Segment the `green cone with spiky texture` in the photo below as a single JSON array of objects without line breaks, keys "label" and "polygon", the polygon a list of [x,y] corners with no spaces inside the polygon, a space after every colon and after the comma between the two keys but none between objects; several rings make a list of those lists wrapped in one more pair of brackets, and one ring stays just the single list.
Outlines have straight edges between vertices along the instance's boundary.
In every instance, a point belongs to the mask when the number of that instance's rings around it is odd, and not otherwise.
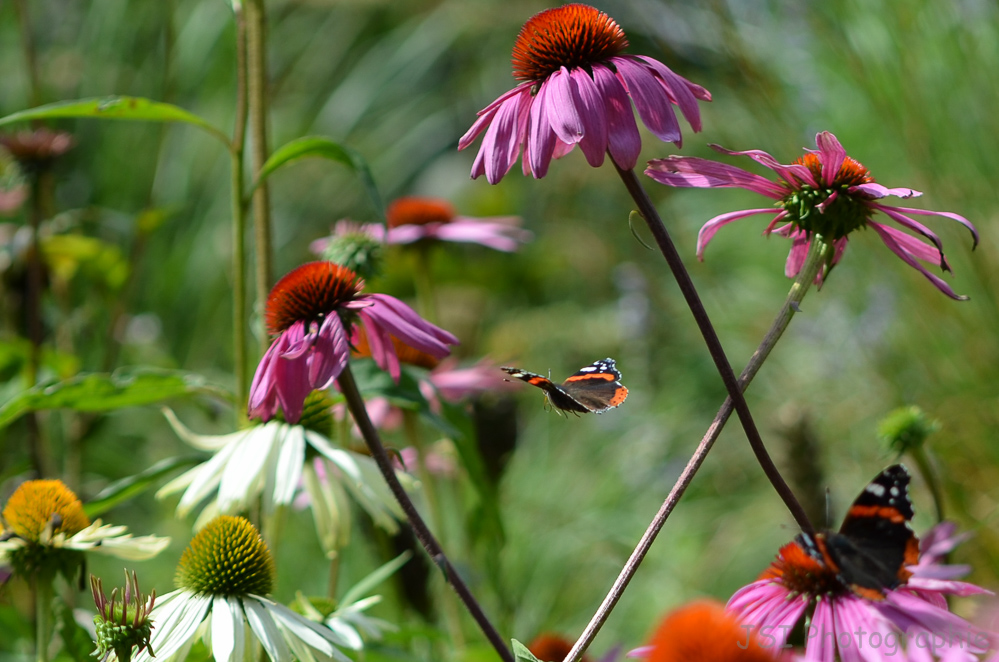
[{"label": "green cone with spiky texture", "polygon": [[245,517],[219,516],[209,522],[192,540],[182,555],[177,568],[175,583],[178,588],[187,589],[197,594],[217,596],[244,596],[250,594],[265,596],[272,592],[275,570],[272,557],[267,546],[254,526]]}]

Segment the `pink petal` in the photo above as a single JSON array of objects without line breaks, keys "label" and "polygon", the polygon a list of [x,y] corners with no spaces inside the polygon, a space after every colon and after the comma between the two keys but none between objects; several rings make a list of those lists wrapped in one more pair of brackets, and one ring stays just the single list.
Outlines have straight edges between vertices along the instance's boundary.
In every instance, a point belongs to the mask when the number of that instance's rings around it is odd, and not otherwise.
[{"label": "pink petal", "polygon": [[779,163],[776,159],[766,152],[759,150],[732,151],[715,144],[708,144],[711,148],[720,153],[736,156],[746,156],[775,172],[792,188],[798,190],[803,182],[817,189],[819,186],[810,170],[803,165],[798,164],[784,165]]},{"label": "pink petal", "polygon": [[[807,257],[810,241],[803,232],[797,232],[792,235],[792,245],[785,266],[785,276],[789,278],[795,278],[800,271]],[[821,283],[821,272],[816,277],[816,284]]]},{"label": "pink petal", "polygon": [[698,234],[696,253],[698,259],[703,261],[703,253],[709,243],[720,228],[736,220],[757,214],[770,213],[774,212],[773,208],[764,208],[760,209],[754,209],[731,212],[717,216],[710,220],[702,226]]},{"label": "pink petal", "polygon": [[682,142],[681,132],[670,100],[658,79],[645,67],[627,58],[615,58],[615,65],[628,93],[635,105],[643,122],[654,135],[664,142],[672,142],[678,145]]},{"label": "pink petal", "polygon": [[511,97],[521,94],[526,90],[529,92],[534,83],[529,81],[519,85],[503,94],[482,110],[478,112],[478,118],[459,141],[459,151],[469,146],[479,134],[483,130],[488,126],[500,105]]},{"label": "pink petal", "polygon": [[836,650],[834,623],[833,625],[831,600],[827,598],[821,598],[817,602],[810,626],[806,630],[805,638],[806,648],[806,654],[805,659],[810,661],[833,662]]},{"label": "pink petal", "polygon": [[329,388],[346,366],[348,362],[350,350],[342,323],[338,314],[334,311],[328,314],[319,331],[312,355],[309,359],[309,368],[308,377],[311,388],[321,390]]},{"label": "pink petal", "polygon": [[[935,211],[911,208],[891,207],[894,211],[907,214],[924,215],[931,215],[942,216],[958,222],[965,226],[972,234],[974,241],[973,249],[979,244],[979,235],[974,225],[964,217],[956,213]],[[884,211],[889,208],[885,206],[877,205],[875,207]]]},{"label": "pink petal", "polygon": [[456,220],[450,223],[441,225],[435,232],[437,238],[446,241],[475,243],[505,252],[512,252],[517,250],[521,244],[529,241],[534,236],[528,231],[502,224],[468,220],[466,221]]},{"label": "pink petal", "polygon": [[816,144],[819,148],[822,165],[822,178],[824,184],[829,185],[835,180],[836,176],[846,157],[846,151],[838,140],[832,133],[823,131],[816,135]]},{"label": "pink petal", "polygon": [[939,250],[941,257],[941,266],[943,266],[942,254],[943,256],[942,243],[937,235],[928,228],[920,223],[900,213],[898,208],[888,206],[873,202],[868,202],[868,206],[873,209],[880,210],[901,225],[916,232],[921,235],[929,239]]},{"label": "pink petal", "polygon": [[854,194],[860,193],[875,199],[883,198],[890,195],[902,198],[918,197],[922,195],[922,192],[907,188],[888,188],[875,182],[868,183],[852,186],[847,189],[849,193]]},{"label": "pink petal", "polygon": [[651,160],[644,174],[663,184],[678,187],[717,188],[741,188],[755,192],[778,201],[787,195],[787,189],[765,178],[730,165],[696,157],[671,156],[663,159]]},{"label": "pink petal", "polygon": [[622,170],[629,170],[635,167],[641,148],[641,141],[634,115],[626,90],[616,74],[600,64],[593,64],[593,70],[595,83],[603,100],[608,134],[608,149],[613,160]]},{"label": "pink petal", "polygon": [[570,75],[567,69],[563,66],[560,71],[556,71],[548,77],[547,81],[549,88],[545,101],[548,105],[548,114],[551,126],[556,135],[562,141],[571,145],[580,141],[584,135],[584,124],[576,105],[573,92]]},{"label": "pink petal", "polygon": [[945,256],[935,247],[927,244],[906,233],[889,226],[868,221],[868,225],[877,225],[885,232],[892,236],[895,241],[908,253],[914,257],[931,263],[938,264],[946,271],[950,271],[949,265],[947,264]]},{"label": "pink petal", "polygon": [[941,279],[928,271],[902,248],[891,235],[885,232],[879,224],[869,223],[868,225],[878,233],[882,240],[889,249],[905,262],[920,272],[943,293],[956,300],[967,300],[969,297],[956,295],[949,285]]},{"label": "pink petal", "polygon": [[359,315],[364,325],[372,358],[379,367],[389,373],[397,384],[401,375],[400,365],[394,347],[390,333],[379,325],[376,319],[367,314],[370,308],[361,311]]},{"label": "pink petal", "polygon": [[551,126],[548,110],[549,81],[545,80],[541,85],[535,97],[532,101],[530,111],[528,140],[524,162],[529,164],[531,172],[536,179],[543,178],[547,173],[552,156],[555,142],[555,134]]},{"label": "pink petal", "polygon": [[572,70],[570,77],[573,99],[583,125],[584,134],[579,144],[581,150],[590,166],[595,167],[602,165],[608,146],[608,130],[604,107],[604,102],[595,83],[586,70],[580,68]]},{"label": "pink petal", "polygon": [[510,169],[515,161],[520,147],[520,129],[518,122],[521,112],[521,105],[530,102],[529,89],[519,95],[510,97],[499,108],[485,135],[479,154],[483,159],[484,171],[489,184],[497,184]]},{"label": "pink petal", "polygon": [[[685,118],[696,133],[702,130],[699,108],[696,98],[691,89],[692,83],[674,72],[660,62],[650,57],[640,55],[638,56],[621,56],[640,60],[659,75],[664,86],[669,92]],[[612,62],[620,58],[611,58]],[[699,88],[706,94],[706,90]]]}]

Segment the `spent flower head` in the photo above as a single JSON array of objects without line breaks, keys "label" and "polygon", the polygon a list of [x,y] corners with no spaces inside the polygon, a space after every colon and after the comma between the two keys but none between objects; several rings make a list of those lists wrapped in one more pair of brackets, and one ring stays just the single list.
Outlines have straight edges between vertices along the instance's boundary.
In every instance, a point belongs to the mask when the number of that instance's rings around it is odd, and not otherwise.
[{"label": "spent flower head", "polygon": [[348,340],[356,322],[362,323],[368,336],[375,362],[397,380],[400,375],[399,361],[394,349],[393,337],[438,359],[450,354],[449,346],[459,344],[456,337],[423,319],[404,303],[389,295],[362,293],[364,282],[352,270],[332,262],[318,261],[302,265],[285,276],[274,286],[267,300],[265,314],[268,331],[276,337],[259,364],[250,388],[249,415],[267,421],[274,417],[280,407],[287,421],[295,424],[299,419],[306,396],[312,391],[329,388],[347,365],[350,353]]},{"label": "spent flower head", "polygon": [[0,565],[10,565],[15,575],[27,578],[37,577],[52,578],[59,572],[69,579],[82,567],[85,552],[108,554],[130,560],[146,559],[156,555],[169,544],[170,539],[156,536],[133,537],[124,526],[103,525],[99,519],[91,523],[78,497],[59,480],[30,480],[21,484],[9,498],[2,512],[3,533],[0,537]]},{"label": "spent flower head", "polygon": [[152,628],[152,624],[149,617],[154,605],[156,594],[155,590],[145,597],[140,593],[136,572],[129,574],[126,569],[125,574],[126,581],[124,589],[113,588],[110,598],[105,595],[101,579],[91,575],[90,581],[92,594],[98,612],[94,618],[96,633],[96,649],[93,654],[106,662],[113,653],[119,662],[130,660],[134,649],[137,652],[149,647]]},{"label": "spent flower head", "polygon": [[[337,633],[311,622],[289,609],[266,598],[274,584],[274,564],[268,547],[252,524],[240,517],[220,516],[210,522],[194,537],[182,556],[176,575],[177,590],[160,597],[150,616],[156,623],[150,642],[158,662],[184,661],[196,640],[202,639],[216,660],[259,659],[258,643],[271,659],[280,662],[289,662],[294,659],[350,662],[337,647],[347,645]],[[148,647],[132,658],[140,662],[152,660],[152,650]]]},{"label": "spent flower head", "polygon": [[471,171],[473,179],[483,174],[492,185],[502,180],[522,153],[523,172],[540,179],[546,175],[552,158],[559,158],[579,145],[588,163],[595,168],[601,165],[607,152],[617,166],[628,171],[635,166],[642,144],[631,106],[632,102],[645,125],[658,139],[681,146],[682,136],[672,105],[677,105],[695,132],[702,129],[697,100],[711,100],[707,90],[683,78],[652,57],[622,54],[629,42],[620,26],[605,13],[585,4],[568,4],[536,13],[521,29],[513,50],[513,75],[522,82],[479,112],[479,117],[459,142],[459,150],[468,147],[482,131],[486,132]]},{"label": "spent flower head", "polygon": [[0,144],[17,162],[26,175],[33,176],[50,168],[56,159],[74,146],[75,141],[72,135],[64,132],[58,132],[45,128],[33,130],[26,130],[11,134],[0,134]]},{"label": "spent flower head", "polygon": [[[954,299],[967,299],[956,294],[946,282],[926,269],[918,260],[939,265],[942,270],[950,271],[939,237],[910,216],[917,215],[938,215],[957,221],[969,229],[977,246],[978,232],[970,222],[958,214],[886,205],[877,201],[887,196],[916,197],[922,193],[906,188],[887,188],[877,183],[866,167],[848,155],[833,133],[821,132],[816,135],[817,150],[810,150],[789,165],[782,165],[768,153],[758,150],[736,152],[712,145],[719,153],[746,156],[775,172],[779,179],[775,182],[733,166],[699,158],[674,156],[650,161],[646,174],[653,179],[668,186],[706,188],[741,188],[758,193],[774,200],[777,211],[764,231],[768,235],[773,232],[793,240],[784,273],[792,278],[797,275],[805,261],[813,236],[817,235],[835,248],[825,269],[818,274],[816,282],[821,284],[831,267],[838,263],[846,247],[849,235],[859,229],[873,229],[889,250],[932,282],[937,289]],[[760,214],[774,214],[774,206],[726,213],[711,219],[699,230],[696,256],[702,260],[705,248],[721,227],[739,219]],[[903,228],[926,239],[929,243],[882,222],[873,220],[875,212],[880,212]]]}]

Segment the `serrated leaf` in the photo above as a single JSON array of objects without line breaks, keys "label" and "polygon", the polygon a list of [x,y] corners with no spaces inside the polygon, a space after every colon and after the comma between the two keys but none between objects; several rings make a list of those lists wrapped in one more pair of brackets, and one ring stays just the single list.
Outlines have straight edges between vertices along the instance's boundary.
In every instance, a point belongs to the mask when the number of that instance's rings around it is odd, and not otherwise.
[{"label": "serrated leaf", "polygon": [[355,150],[322,136],[306,136],[291,141],[274,151],[262,167],[259,177],[247,193],[248,196],[270,175],[281,167],[305,158],[323,158],[337,162],[349,168],[357,175],[380,218],[384,218],[384,207],[368,165],[364,158]]},{"label": "serrated leaf", "polygon": [[220,130],[201,117],[174,105],[155,101],[146,98],[125,96],[104,97],[57,102],[17,112],[0,119],[0,126],[22,121],[61,118],[89,118],[119,120],[186,123],[201,128],[221,141],[228,148],[230,144],[229,138]]},{"label": "serrated leaf", "polygon": [[171,398],[202,394],[210,394],[231,400],[231,395],[217,387],[209,386],[201,376],[187,372],[149,369],[119,370],[112,374],[100,373],[82,374],[61,382],[49,385],[41,385],[20,393],[0,407],[0,429],[28,412],[51,409],[69,409],[77,411],[94,412],[109,411],[125,407],[155,404]]},{"label": "serrated leaf", "polygon": [[153,487],[163,477],[177,469],[196,466],[205,460],[204,456],[187,456],[168,458],[160,461],[138,474],[121,479],[109,485],[84,506],[85,513],[92,519],[101,515],[116,506],[135,497]]},{"label": "serrated leaf", "polygon": [[516,639],[511,639],[512,647],[515,657],[518,662],[540,662],[536,656],[524,645]]}]

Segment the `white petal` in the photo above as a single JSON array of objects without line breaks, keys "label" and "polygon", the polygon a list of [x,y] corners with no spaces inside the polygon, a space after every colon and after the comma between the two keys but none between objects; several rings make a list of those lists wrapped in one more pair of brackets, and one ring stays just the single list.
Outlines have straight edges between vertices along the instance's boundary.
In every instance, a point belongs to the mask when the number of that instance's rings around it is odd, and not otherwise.
[{"label": "white petal", "polygon": [[303,481],[310,498],[312,512],[318,538],[325,553],[330,557],[346,545],[349,539],[349,519],[346,527],[342,526],[342,516],[350,511],[345,509],[337,502],[335,492],[338,486],[335,480],[331,479],[328,472],[326,481],[321,481],[316,473],[313,463],[309,462],[303,469]]},{"label": "white petal", "polygon": [[224,469],[219,487],[218,500],[220,511],[225,514],[232,514],[246,509],[250,503],[259,493],[263,483],[263,473],[267,466],[271,452],[282,426],[270,424],[254,428],[254,433],[249,435],[241,442]]},{"label": "white petal", "polygon": [[[235,641],[235,623],[236,617],[228,600],[222,596],[215,596],[213,600],[212,612],[211,643],[211,648],[215,662],[229,662],[236,646]],[[236,660],[242,660],[240,655]]]},{"label": "white petal", "polygon": [[[156,655],[155,661],[163,662],[186,645],[190,644],[207,615],[212,602],[210,597],[197,596],[183,590],[161,597],[150,616],[154,623],[151,639],[151,645]],[[137,662],[141,659],[148,662],[148,648],[134,658]]]},{"label": "white petal", "polygon": [[303,465],[305,461],[305,442],[304,429],[300,426],[293,426],[281,444],[275,474],[274,502],[281,505],[290,504],[302,475]]},{"label": "white petal", "polygon": [[342,646],[355,650],[361,650],[363,647],[363,641],[357,631],[347,623],[337,618],[332,618],[325,621],[326,626],[337,636],[338,641],[334,642]]},{"label": "white petal", "polygon": [[290,662],[293,658],[290,650],[279,629],[266,609],[252,596],[244,599],[244,608],[247,620],[252,630],[263,646],[269,657],[276,662]]},{"label": "white petal", "polygon": [[[309,646],[327,657],[331,656],[343,662],[350,662],[347,657],[333,645],[334,635],[329,629],[305,619],[283,605],[271,602],[265,603],[261,600],[265,606],[275,619],[276,623],[289,635],[293,635]],[[288,643],[292,643],[291,638]]]},{"label": "white petal", "polygon": [[181,423],[172,410],[164,408],[162,412],[178,436],[188,444],[199,449],[214,452],[232,443],[253,432],[256,428],[251,428],[224,435],[199,435],[194,433]]},{"label": "white petal", "polygon": [[121,537],[104,539],[99,546],[92,548],[91,552],[111,555],[125,560],[145,560],[155,556],[168,547],[171,541],[170,537],[147,536],[133,537],[129,534]]},{"label": "white petal", "polygon": [[181,498],[176,511],[179,518],[187,515],[191,509],[218,487],[223,472],[238,444],[231,444],[218,452],[210,459],[199,467],[198,475],[192,480],[190,485]]}]

